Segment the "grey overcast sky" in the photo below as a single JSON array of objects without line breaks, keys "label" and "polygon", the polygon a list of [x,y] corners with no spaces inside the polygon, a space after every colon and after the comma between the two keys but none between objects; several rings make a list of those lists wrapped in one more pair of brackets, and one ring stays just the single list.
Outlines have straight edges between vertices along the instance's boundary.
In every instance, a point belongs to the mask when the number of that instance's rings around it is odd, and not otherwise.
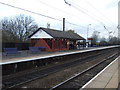
[{"label": "grey overcast sky", "polygon": [[[37,15],[40,14],[52,17],[56,19],[62,20],[62,18],[66,18],[66,30],[72,29],[76,31],[75,32],[86,38],[87,34],[87,29],[89,26],[89,38],[95,30],[99,32],[100,32],[100,36],[108,37],[108,32],[109,31],[105,30],[104,26],[110,31],[112,31],[111,35],[115,35],[115,36],[119,33],[117,32],[118,18],[118,4],[119,0],[65,0],[65,1],[71,5],[66,4],[63,0],[0,0],[0,19],[2,19],[5,17],[10,17],[15,16],[21,14],[29,15],[33,17],[34,18],[36,23],[41,27],[46,27],[48,22],[49,24],[50,22],[50,28],[61,30],[62,30],[62,21],[60,21],[52,19],[39,15]],[[28,10],[38,14],[35,14],[25,11],[18,9],[17,9],[18,8],[22,8],[23,9]],[[10,5],[12,5],[10,6],[8,6],[7,5]],[[3,4],[8,4],[6,5]],[[18,7],[16,8],[13,8],[16,7]],[[70,23],[67,23],[68,22]],[[73,24],[70,24],[71,23]],[[90,24],[92,25],[89,25]]]}]

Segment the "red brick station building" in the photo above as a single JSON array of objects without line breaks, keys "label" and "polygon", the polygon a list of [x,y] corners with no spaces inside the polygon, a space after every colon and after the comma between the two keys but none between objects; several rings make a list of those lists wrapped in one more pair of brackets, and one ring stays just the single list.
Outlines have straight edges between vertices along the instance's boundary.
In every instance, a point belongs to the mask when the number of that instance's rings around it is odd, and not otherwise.
[{"label": "red brick station building", "polygon": [[68,50],[72,47],[76,47],[76,44],[78,40],[80,40],[84,41],[85,39],[79,35],[75,33],[71,32],[68,32],[57,30],[46,28],[44,28],[40,27],[39,29],[34,32],[34,33],[29,36],[30,40],[30,47],[46,47],[46,51],[57,51]]}]

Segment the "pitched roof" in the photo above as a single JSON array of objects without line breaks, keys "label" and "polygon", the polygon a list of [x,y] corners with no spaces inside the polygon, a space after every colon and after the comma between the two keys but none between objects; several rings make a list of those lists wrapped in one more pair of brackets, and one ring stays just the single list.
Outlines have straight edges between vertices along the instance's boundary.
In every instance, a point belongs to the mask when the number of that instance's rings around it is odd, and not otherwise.
[{"label": "pitched roof", "polygon": [[34,33],[29,36],[29,39],[31,37],[41,29],[46,32],[46,33],[50,35],[54,38],[59,38],[70,39],[81,40],[85,40],[85,39],[76,33],[70,32],[68,32],[57,30],[45,28],[40,27],[39,29],[34,32]]}]

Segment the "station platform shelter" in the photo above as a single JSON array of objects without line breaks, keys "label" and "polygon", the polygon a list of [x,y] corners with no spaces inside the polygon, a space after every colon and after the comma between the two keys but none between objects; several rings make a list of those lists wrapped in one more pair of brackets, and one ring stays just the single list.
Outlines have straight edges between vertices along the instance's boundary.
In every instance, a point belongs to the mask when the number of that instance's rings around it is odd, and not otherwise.
[{"label": "station platform shelter", "polygon": [[60,51],[72,49],[76,48],[77,45],[76,44],[78,40],[84,42],[86,41],[83,37],[76,33],[67,31],[56,30],[54,29],[44,28],[40,27],[39,29],[34,32],[29,36],[30,40],[30,46],[33,47],[46,47],[46,51]]}]

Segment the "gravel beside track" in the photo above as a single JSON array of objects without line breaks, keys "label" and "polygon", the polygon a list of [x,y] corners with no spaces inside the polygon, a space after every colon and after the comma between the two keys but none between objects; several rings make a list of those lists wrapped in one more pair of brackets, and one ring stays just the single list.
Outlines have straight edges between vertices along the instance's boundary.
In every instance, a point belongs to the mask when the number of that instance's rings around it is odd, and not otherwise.
[{"label": "gravel beside track", "polygon": [[80,72],[81,72],[86,69],[102,60],[108,57],[109,56],[113,55],[113,54],[117,52],[115,51],[111,52],[106,54],[107,55],[103,54],[99,56],[88,58],[87,57],[87,61],[77,65],[75,65],[71,67],[55,73],[50,75],[36,80],[25,84],[20,86],[20,87],[25,88],[51,88],[56,85],[73,76]]},{"label": "gravel beside track", "polygon": [[94,65],[83,71],[82,72],[75,75],[63,82],[55,86],[50,89],[51,90],[58,88],[75,88],[79,89],[80,88],[91,79],[98,73],[103,69],[110,63],[114,60],[116,59],[117,55],[115,55],[117,54],[113,55],[110,57]]}]

